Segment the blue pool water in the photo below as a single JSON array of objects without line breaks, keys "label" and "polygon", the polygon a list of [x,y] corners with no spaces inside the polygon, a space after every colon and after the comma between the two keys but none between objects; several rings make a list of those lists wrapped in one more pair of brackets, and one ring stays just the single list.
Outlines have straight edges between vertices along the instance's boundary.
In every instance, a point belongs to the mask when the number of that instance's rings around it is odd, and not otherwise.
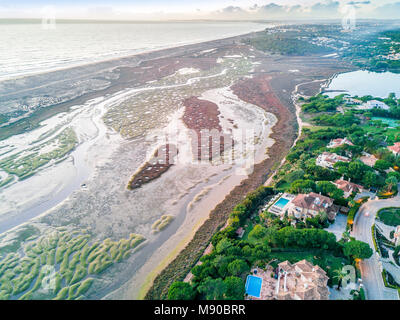
[{"label": "blue pool water", "polygon": [[287,205],[287,202],[288,204],[290,200],[284,198],[280,198],[274,205],[282,209]]},{"label": "blue pool water", "polygon": [[248,275],[246,281],[245,290],[246,288],[246,294],[253,297],[258,298],[260,298],[261,289],[262,285],[262,278],[256,276]]}]

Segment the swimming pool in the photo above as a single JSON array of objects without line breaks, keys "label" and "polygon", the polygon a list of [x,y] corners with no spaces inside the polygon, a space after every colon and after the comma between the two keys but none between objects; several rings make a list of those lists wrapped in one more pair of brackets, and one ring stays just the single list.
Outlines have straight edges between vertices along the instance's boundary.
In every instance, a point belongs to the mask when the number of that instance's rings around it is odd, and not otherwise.
[{"label": "swimming pool", "polygon": [[273,205],[279,207],[281,209],[282,209],[288,204],[290,200],[289,200],[285,198],[281,198]]},{"label": "swimming pool", "polygon": [[253,297],[258,298],[260,298],[262,283],[262,278],[256,276],[250,275],[248,275],[246,281],[245,290],[246,288],[246,294]]}]

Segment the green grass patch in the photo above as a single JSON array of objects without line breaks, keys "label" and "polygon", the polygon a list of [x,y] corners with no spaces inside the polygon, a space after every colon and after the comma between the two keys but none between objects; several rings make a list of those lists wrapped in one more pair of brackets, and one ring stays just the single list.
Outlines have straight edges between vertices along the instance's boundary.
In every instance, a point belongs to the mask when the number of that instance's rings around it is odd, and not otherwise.
[{"label": "green grass patch", "polygon": [[346,258],[342,257],[337,257],[328,251],[316,250],[302,250],[272,249],[270,256],[271,259],[277,259],[274,265],[287,260],[291,263],[295,263],[304,259],[315,265],[319,266],[326,271],[330,279],[332,285],[337,284],[337,279],[334,278],[334,270],[341,270],[343,266],[348,264],[349,262]]},{"label": "green grass patch", "polygon": [[377,215],[378,219],[384,223],[385,224],[391,226],[396,226],[400,225],[400,208],[386,208],[379,210]]}]

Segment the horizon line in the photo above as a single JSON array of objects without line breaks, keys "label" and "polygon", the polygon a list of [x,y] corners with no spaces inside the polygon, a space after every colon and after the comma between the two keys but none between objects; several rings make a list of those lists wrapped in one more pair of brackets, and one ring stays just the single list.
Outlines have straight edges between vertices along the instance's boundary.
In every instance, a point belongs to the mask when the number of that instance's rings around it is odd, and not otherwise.
[{"label": "horizon line", "polygon": [[[273,22],[308,21],[341,21],[341,18],[292,18],[284,19],[280,18],[260,19],[207,19],[203,18],[195,19],[154,19],[156,20],[148,19],[141,20],[133,19],[132,20],[126,19],[96,19],[86,18],[82,19],[68,18],[56,18],[56,21],[68,23],[87,22],[96,23],[94,22],[115,23],[144,23],[149,22],[153,23],[178,22],[242,22],[268,23]],[[0,23],[5,21],[14,22],[37,22],[41,23],[43,18],[0,18]],[[370,20],[379,21],[393,21],[400,20],[400,18],[359,18],[358,21],[366,21]]]}]

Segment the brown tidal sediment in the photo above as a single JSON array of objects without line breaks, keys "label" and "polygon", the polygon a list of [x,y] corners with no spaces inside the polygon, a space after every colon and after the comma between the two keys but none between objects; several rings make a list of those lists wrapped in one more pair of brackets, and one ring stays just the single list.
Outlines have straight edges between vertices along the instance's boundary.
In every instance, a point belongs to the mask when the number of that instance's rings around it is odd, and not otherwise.
[{"label": "brown tidal sediment", "polygon": [[219,119],[220,113],[218,107],[215,103],[205,100],[201,100],[196,97],[192,97],[184,100],[185,111],[182,119],[184,123],[188,128],[193,130],[192,143],[192,151],[198,153],[193,156],[198,160],[208,160],[210,161],[221,155],[226,149],[230,148],[233,144],[232,138],[230,134],[223,134]]},{"label": "brown tidal sediment", "polygon": [[174,163],[174,158],[177,154],[178,150],[176,146],[172,144],[167,144],[160,147],[156,150],[151,159],[142,166],[132,177],[128,184],[128,189],[132,190],[140,187],[144,184],[148,183],[153,180],[159,177],[169,169]]},{"label": "brown tidal sediment", "polygon": [[295,140],[296,134],[296,122],[293,107],[283,104],[271,89],[270,83],[271,77],[263,75],[253,78],[244,80],[239,82],[232,87],[234,93],[242,100],[256,105],[269,112],[274,113],[278,120],[277,124],[273,127],[273,132],[271,136],[275,142],[268,152],[269,157],[260,163],[256,164],[252,173],[229,193],[222,202],[215,207],[211,212],[208,218],[196,232],[193,238],[188,244],[164,270],[156,277],[151,288],[146,294],[145,299],[166,299],[169,286],[175,281],[184,279],[194,265],[202,255],[209,243],[214,233],[223,226],[226,222],[232,209],[251,191],[255,189],[264,183],[274,165],[283,159]]}]

